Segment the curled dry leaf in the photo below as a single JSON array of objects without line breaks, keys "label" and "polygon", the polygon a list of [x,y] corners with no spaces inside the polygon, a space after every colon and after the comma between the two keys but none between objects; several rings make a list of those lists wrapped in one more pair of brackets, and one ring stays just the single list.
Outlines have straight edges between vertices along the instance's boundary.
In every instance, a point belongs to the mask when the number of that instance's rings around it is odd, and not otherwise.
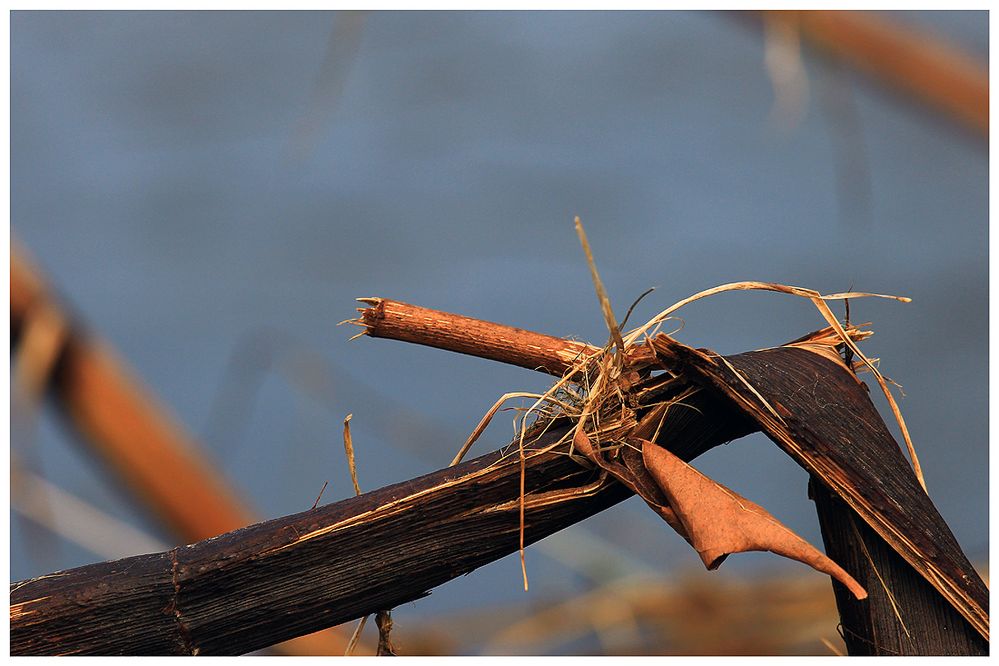
[{"label": "curled dry leaf", "polygon": [[646,468],[667,497],[674,513],[683,526],[687,537],[708,569],[714,569],[731,553],[751,551],[769,551],[804,563],[831,576],[842,583],[859,599],[867,598],[866,590],[844,570],[810,544],[783,525],[763,508],[705,476],[665,449],[645,440],[640,440]]}]

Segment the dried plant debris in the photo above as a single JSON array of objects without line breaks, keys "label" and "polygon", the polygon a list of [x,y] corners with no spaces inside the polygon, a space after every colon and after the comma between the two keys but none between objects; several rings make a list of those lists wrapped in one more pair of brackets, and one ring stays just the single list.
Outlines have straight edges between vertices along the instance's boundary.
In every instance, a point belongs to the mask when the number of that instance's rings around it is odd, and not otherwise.
[{"label": "dried plant debris", "polygon": [[[671,411],[690,414],[691,404],[708,398],[695,387],[688,386],[668,400],[659,402],[644,410],[617,403],[607,396],[599,408],[594,408],[590,421],[582,420],[573,437],[574,448],[587,459],[618,479],[637,494],[700,553],[709,569],[716,567],[727,554],[752,550],[766,550],[801,561],[840,580],[860,599],[866,596],[864,589],[838,566],[779,523],[761,508],[743,499],[689,467],[677,456],[650,442],[663,433],[668,438],[678,432],[674,423],[666,423]],[[734,436],[740,436],[752,429],[737,421],[729,425]],[[642,381],[630,390],[630,395],[644,395]],[[663,382],[654,376],[645,385]],[[669,381],[682,382],[682,378],[676,374]],[[622,430],[618,429],[623,422],[629,424]],[[606,393],[614,397],[615,392],[608,389]],[[699,451],[691,451],[688,459]]]},{"label": "dried plant debris", "polygon": [[[724,408],[710,410],[729,419],[717,427],[730,440],[761,428],[802,466],[838,494],[987,638],[987,591],[927,496],[918,459],[903,417],[882,373],[856,344],[872,333],[836,319],[827,301],[876,297],[908,302],[908,298],[855,291],[825,295],[807,288],[752,281],[724,284],[684,298],[633,330],[621,331],[600,280],[586,237],[577,218],[576,225],[609,333],[607,344],[597,347],[381,299],[365,299],[360,318],[351,321],[373,337],[389,337],[493,359],[554,374],[561,378],[522,413],[516,447],[522,448],[527,432],[566,420],[575,424],[552,448],[569,443],[569,455],[594,466],[632,490],[697,549],[710,565],[717,565],[724,554],[749,549],[771,550],[806,562],[842,580],[859,598],[864,592],[860,584],[758,507],[682,464],[725,438],[687,444],[686,450],[660,455],[685,419],[696,419],[697,404],[721,403]],[[702,298],[737,290],[769,291],[808,299],[828,326],[781,347],[725,357],[686,347],[661,331],[677,310]],[[890,405],[909,456],[907,461],[868,397],[867,387],[854,375],[858,369],[871,372]],[[690,495],[720,497],[752,510],[704,509]],[[465,454],[510,393],[504,396],[479,423],[456,459]],[[724,534],[714,534],[711,520],[722,524]],[[688,481],[670,478],[674,474],[689,477]]]},{"label": "dried plant debris", "polygon": [[839,580],[859,599],[867,598],[867,594],[863,587],[838,565],[783,525],[763,508],[705,476],[662,447],[645,440],[640,440],[645,466],[664,492],[687,537],[708,569],[716,569],[729,554],[750,551],[767,551],[800,561]]},{"label": "dried plant debris", "polygon": [[[534,398],[533,405],[522,411],[516,444],[519,452],[529,430],[567,417],[577,424],[566,436],[572,445],[570,454],[597,466],[643,498],[649,506],[682,535],[691,540],[656,479],[648,472],[641,447],[628,442],[635,437],[654,440],[661,433],[674,432],[676,414],[686,414],[689,419],[692,405],[710,398],[654,355],[650,332],[658,339],[667,336],[655,333],[677,308],[701,297],[733,289],[762,289],[792,293],[822,302],[822,297],[815,292],[765,283],[736,283],[700,293],[677,304],[641,327],[622,336],[596,273],[591,254],[588,259],[611,338],[602,349],[574,342],[568,350],[546,339],[532,348],[537,354],[540,347],[564,364],[570,354],[575,360],[567,366],[560,380],[544,394],[507,393],[482,418],[452,463],[459,461],[474,443],[503,403],[513,397]],[[514,331],[530,337],[536,334],[462,318],[382,299],[366,299],[372,308],[362,311],[362,321],[371,335],[394,337],[465,352],[474,347],[476,355],[498,358],[497,353],[471,341],[468,331],[474,331],[476,340],[502,339],[504,354],[517,347],[506,344]],[[827,345],[864,338],[867,334],[852,326],[845,330],[837,324],[795,344]],[[719,424],[719,429],[731,431],[731,440],[757,428],[735,418],[731,423]],[[702,451],[694,448],[677,454],[689,460]],[[550,361],[537,366],[547,369],[557,364]],[[492,326],[500,327],[505,335],[498,336]],[[522,496],[520,501],[522,512],[527,499]],[[841,296],[860,297],[866,294],[850,294]]]},{"label": "dried plant debris", "polygon": [[[397,656],[396,648],[392,644],[389,637],[393,623],[390,610],[381,610],[376,613],[376,623],[379,633],[376,656]],[[343,421],[343,440],[345,453],[354,490],[357,497],[362,494],[357,475],[355,456],[350,427],[350,422],[354,414],[348,414]],[[352,656],[369,616],[365,615],[358,622],[352,634],[345,651],[345,656]]]},{"label": "dried plant debris", "polygon": [[380,611],[376,614],[375,618],[379,633],[376,651],[376,656],[397,656],[398,652],[391,640],[391,633],[393,626],[393,622],[390,611]]},{"label": "dried plant debris", "polygon": [[361,617],[352,633],[345,650],[344,656],[352,656],[360,639],[360,636],[366,624],[368,617],[367,615]]},{"label": "dried plant debris", "polygon": [[354,490],[356,495],[360,495],[361,491],[358,480],[357,475],[355,458],[350,428],[350,421],[354,415],[348,414],[343,421],[343,440],[345,453]]},{"label": "dried plant debris", "polygon": [[[601,446],[592,440],[585,427],[576,428],[573,440],[574,449],[636,493],[665,521],[697,550],[707,568],[716,569],[729,554],[750,551],[768,551],[800,561],[839,580],[859,599],[867,597],[864,588],[831,560],[780,523],[765,510],[698,472],[674,454],[636,434],[654,439],[671,407],[682,403],[695,394],[696,389],[687,389],[670,401],[658,403],[637,420],[632,416],[632,425],[622,443]],[[600,419],[605,427],[617,421],[613,412]]]},{"label": "dried plant debris", "polygon": [[807,343],[722,357],[705,350],[693,349],[661,335],[651,342],[663,363],[727,399],[756,422],[765,433],[804,468],[844,500],[867,523],[987,639],[988,635],[988,591],[900,452],[899,446],[883,423],[865,388],[841,362],[809,350]]}]

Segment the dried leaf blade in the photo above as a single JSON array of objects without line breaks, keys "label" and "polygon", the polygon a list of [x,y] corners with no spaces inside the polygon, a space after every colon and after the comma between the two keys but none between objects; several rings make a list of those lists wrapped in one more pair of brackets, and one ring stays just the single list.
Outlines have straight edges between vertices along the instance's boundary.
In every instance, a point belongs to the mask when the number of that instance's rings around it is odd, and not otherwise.
[{"label": "dried leaf blade", "polygon": [[668,498],[670,505],[685,529],[693,546],[708,569],[716,569],[729,554],[752,551],[768,551],[803,563],[840,581],[859,599],[865,599],[867,594],[863,587],[838,565],[781,523],[763,508],[702,474],[665,449],[647,441],[642,441],[642,452],[646,467]]}]

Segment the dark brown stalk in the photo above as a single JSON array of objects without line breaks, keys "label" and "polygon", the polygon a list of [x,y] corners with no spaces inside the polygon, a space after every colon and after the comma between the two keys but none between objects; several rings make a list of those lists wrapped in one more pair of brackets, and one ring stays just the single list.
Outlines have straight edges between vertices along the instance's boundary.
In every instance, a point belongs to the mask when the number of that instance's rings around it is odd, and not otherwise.
[{"label": "dark brown stalk", "polygon": [[919,574],[845,503],[813,477],[808,489],[815,502],[827,554],[858,578],[868,581],[869,598],[861,603],[835,580],[832,584],[841,620],[840,631],[851,656],[938,655],[988,655],[989,643],[982,635],[975,631],[952,605],[943,602],[939,592]]},{"label": "dark brown stalk", "polygon": [[[519,466],[517,456],[497,452],[463,464],[310,511],[275,519],[171,551],[82,567],[11,585],[11,653],[15,655],[89,654],[113,655],[240,654],[418,599],[438,585],[518,549]],[[528,508],[526,538],[530,543],[628,497],[628,490],[563,455],[551,452],[531,455],[527,469]],[[545,493],[563,492],[566,498],[544,501]],[[554,441],[555,431],[531,448]]]},{"label": "dark brown stalk", "polygon": [[[439,585],[519,549],[520,465],[515,446],[472,461],[307,512],[276,519],[167,552],[86,566],[15,584],[11,588],[11,654],[239,654],[415,600]],[[546,433],[529,437],[526,463],[525,538],[529,544],[625,499],[631,492],[608,475],[598,473],[566,455],[566,445],[550,448],[569,431],[570,423],[554,424]],[[700,414],[712,412],[712,402],[692,400],[669,420],[671,448],[686,460],[747,431],[742,417],[706,419]]]}]

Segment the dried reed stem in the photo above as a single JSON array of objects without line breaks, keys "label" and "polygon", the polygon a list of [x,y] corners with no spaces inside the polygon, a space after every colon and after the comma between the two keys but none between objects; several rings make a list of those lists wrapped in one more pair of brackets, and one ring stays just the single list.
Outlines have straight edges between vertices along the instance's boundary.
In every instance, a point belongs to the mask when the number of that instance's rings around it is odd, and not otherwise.
[{"label": "dried reed stem", "polygon": [[[364,328],[360,335],[404,341],[493,360],[558,376],[578,366],[581,360],[599,354],[601,349],[581,342],[546,335],[522,329],[382,298],[362,298],[357,300],[369,306],[357,309],[361,314],[360,318],[346,321]],[[630,350],[629,361],[652,357],[643,347]]]},{"label": "dried reed stem", "polygon": [[371,307],[359,308],[360,319],[350,321],[365,327],[364,333],[373,337],[387,338],[410,342],[498,361],[559,376],[563,374],[582,358],[597,353],[598,349],[584,343],[553,337],[509,326],[379,298],[357,299]]}]

